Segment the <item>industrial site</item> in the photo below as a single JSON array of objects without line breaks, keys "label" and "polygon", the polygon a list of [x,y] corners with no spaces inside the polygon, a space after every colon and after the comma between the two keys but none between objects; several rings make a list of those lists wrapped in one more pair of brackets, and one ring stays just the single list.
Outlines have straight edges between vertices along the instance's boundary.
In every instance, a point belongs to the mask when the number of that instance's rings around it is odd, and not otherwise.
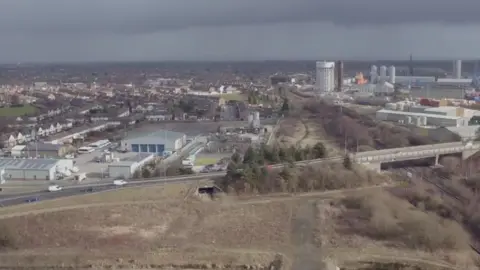
[{"label": "industrial site", "polygon": [[[46,268],[57,269],[343,269],[347,270],[408,269],[477,269],[480,236],[478,202],[480,108],[477,103],[476,61],[453,61],[443,65],[444,69],[413,60],[405,62],[366,63],[317,61],[301,68],[290,63],[283,68],[253,63],[248,67],[239,65],[237,74],[228,74],[222,65],[207,72],[202,67],[194,78],[189,72],[168,78],[168,66],[161,76],[146,67],[131,76],[135,84],[118,83],[112,86],[112,78],[99,76],[94,83],[87,80],[66,84],[38,82],[19,84],[12,81],[3,91],[3,136],[0,164],[0,238],[0,265],[14,269]],[[34,80],[55,75],[41,68]],[[20,67],[11,71],[12,77],[25,71]],[[249,69],[263,69],[256,76],[249,75]],[[17,110],[28,106],[34,109],[29,114]],[[110,75],[122,69],[105,69]],[[152,74],[146,80],[142,72]]]}]

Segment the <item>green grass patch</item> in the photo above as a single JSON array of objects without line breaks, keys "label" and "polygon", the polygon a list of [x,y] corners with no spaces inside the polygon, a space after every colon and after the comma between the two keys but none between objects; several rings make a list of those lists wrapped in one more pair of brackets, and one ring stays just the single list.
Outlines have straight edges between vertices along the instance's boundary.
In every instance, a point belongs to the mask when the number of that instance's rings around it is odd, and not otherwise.
[{"label": "green grass patch", "polygon": [[226,101],[234,100],[235,101],[242,101],[246,100],[246,97],[239,93],[229,93],[227,94],[221,94],[220,97],[224,99]]},{"label": "green grass patch", "polygon": [[218,160],[217,158],[213,158],[206,157],[202,158],[196,158],[195,162],[195,166],[202,166],[212,164],[216,164]]},{"label": "green grass patch", "polygon": [[21,107],[6,107],[0,108],[0,117],[2,116],[6,117],[13,116],[22,116],[27,114],[31,114],[35,112],[36,110],[37,109],[33,106],[31,105],[25,105]]}]

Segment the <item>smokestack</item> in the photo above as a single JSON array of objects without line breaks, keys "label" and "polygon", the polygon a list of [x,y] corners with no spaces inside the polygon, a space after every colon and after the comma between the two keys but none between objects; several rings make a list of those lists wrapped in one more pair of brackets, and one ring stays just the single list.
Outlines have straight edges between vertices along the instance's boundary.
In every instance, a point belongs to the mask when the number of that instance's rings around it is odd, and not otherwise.
[{"label": "smokestack", "polygon": [[340,92],[343,90],[343,65],[344,65],[343,61],[337,61],[336,65],[335,66],[336,70],[335,74],[337,81],[337,91]]},{"label": "smokestack", "polygon": [[410,74],[408,75],[412,76],[414,75],[413,62],[413,56],[414,55],[410,54],[409,68],[409,72]]}]

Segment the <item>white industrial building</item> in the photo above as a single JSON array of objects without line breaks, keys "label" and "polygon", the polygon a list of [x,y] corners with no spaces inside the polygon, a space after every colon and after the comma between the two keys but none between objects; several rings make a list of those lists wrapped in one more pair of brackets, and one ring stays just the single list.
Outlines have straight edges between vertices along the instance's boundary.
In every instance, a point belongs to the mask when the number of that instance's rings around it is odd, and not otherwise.
[{"label": "white industrial building", "polygon": [[390,94],[394,93],[395,90],[393,85],[388,82],[384,81],[376,84],[371,84],[355,85],[351,90],[356,92],[360,94],[360,95],[367,94],[375,95]]},{"label": "white industrial building", "polygon": [[436,79],[434,76],[395,76],[395,83],[406,85],[417,86],[423,85],[424,84],[433,83],[437,80]]},{"label": "white industrial building", "polygon": [[410,124],[420,126],[432,126],[445,127],[452,126],[456,127],[468,125],[469,118],[460,116],[451,116],[441,113],[440,111],[436,113],[433,111],[425,111],[424,113],[407,111],[390,110],[386,109],[382,109],[376,112],[376,119],[383,121],[390,121],[397,122],[405,124]]},{"label": "white industrial building", "polygon": [[161,130],[141,137],[139,137],[123,140],[121,143],[121,148],[130,152],[143,153],[148,153],[155,154],[161,156],[167,155],[177,151],[181,149],[186,143],[186,134],[183,133],[165,130]]},{"label": "white industrial building", "polygon": [[320,92],[330,92],[334,91],[335,87],[335,63],[333,62],[319,61],[317,62],[316,63],[316,90]]},{"label": "white industrial building", "polygon": [[60,175],[66,176],[70,175],[73,168],[73,160],[65,159],[30,159],[0,158],[0,169],[5,171],[2,179],[9,180],[56,180],[57,176]]},{"label": "white industrial building", "polygon": [[152,153],[140,153],[133,157],[117,162],[112,163],[108,165],[108,173],[111,178],[118,179],[128,179],[132,178],[134,174],[137,170],[142,168],[145,164],[154,159],[156,155]]}]

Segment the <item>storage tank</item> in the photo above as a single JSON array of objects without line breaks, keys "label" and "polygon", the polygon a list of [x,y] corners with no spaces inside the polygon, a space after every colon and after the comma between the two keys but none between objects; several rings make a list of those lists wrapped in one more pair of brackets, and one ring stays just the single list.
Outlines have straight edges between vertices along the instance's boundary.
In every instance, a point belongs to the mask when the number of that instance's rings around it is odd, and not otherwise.
[{"label": "storage tank", "polygon": [[260,119],[260,115],[258,111],[257,111],[255,112],[254,113],[254,118],[252,118],[256,121],[259,121]]},{"label": "storage tank", "polygon": [[421,126],[421,122],[420,117],[415,117],[411,118],[413,119],[416,126]]},{"label": "storage tank", "polygon": [[420,116],[421,127],[422,126],[426,126],[427,124],[427,117],[425,116]]},{"label": "storage tank", "polygon": [[406,120],[405,123],[408,124],[412,124],[412,117],[410,116],[406,116]]},{"label": "storage tank", "polygon": [[248,117],[248,126],[251,127],[253,126],[254,115],[253,114],[249,114]]},{"label": "storage tank", "polygon": [[383,80],[385,80],[387,76],[387,67],[385,66],[381,66],[380,69],[380,78]]},{"label": "storage tank", "polygon": [[396,75],[396,71],[395,66],[390,66],[389,69],[389,81],[391,84],[395,84]]}]

